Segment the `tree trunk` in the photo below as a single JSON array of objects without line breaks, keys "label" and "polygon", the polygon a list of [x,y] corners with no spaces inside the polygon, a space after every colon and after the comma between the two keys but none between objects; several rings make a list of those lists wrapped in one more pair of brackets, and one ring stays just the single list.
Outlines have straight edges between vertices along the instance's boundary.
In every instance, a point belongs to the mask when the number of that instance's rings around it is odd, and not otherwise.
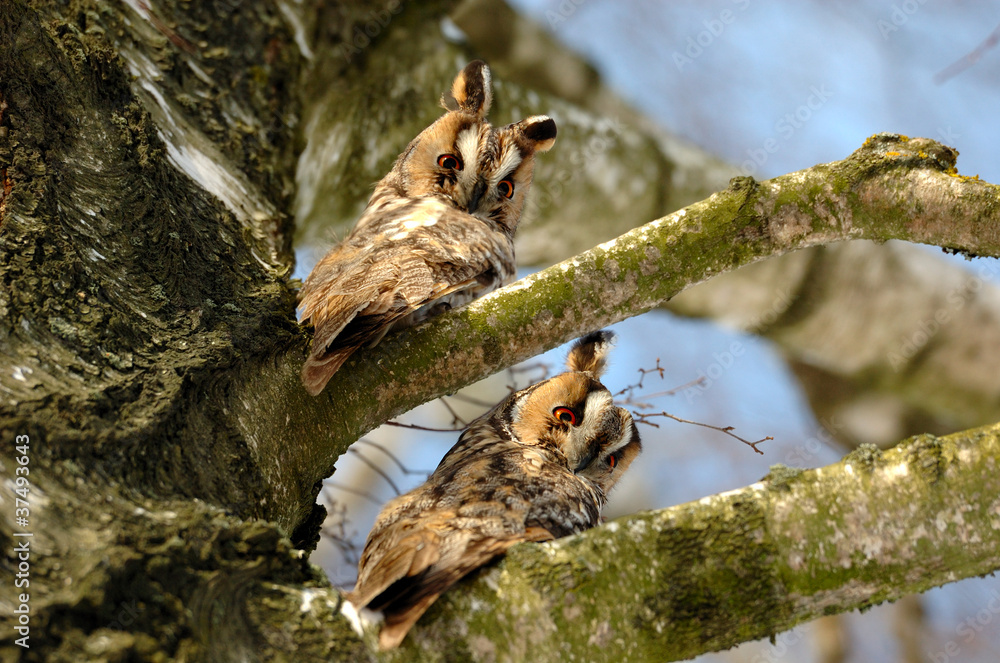
[{"label": "tree trunk", "polygon": [[[0,595],[0,650],[5,660],[374,660],[374,635],[357,636],[338,612],[340,597],[307,559],[325,512],[314,503],[321,482],[350,443],[385,419],[594,328],[635,315],[720,272],[800,248],[850,238],[906,239],[998,256],[996,187],[955,175],[953,151],[930,141],[879,135],[846,160],[763,183],[737,179],[728,190],[422,327],[397,334],[342,370],[320,398],[306,396],[297,377],[309,336],[295,324],[291,209],[294,196],[301,217],[325,214],[351,218],[357,195],[331,195],[366,185],[375,178],[351,165],[363,160],[374,170],[413,134],[386,119],[427,105],[453,74],[458,47],[444,44],[437,27],[450,4],[244,2],[226,4],[7,0],[0,8],[0,390],[0,486],[4,581]],[[446,595],[398,656],[440,660],[457,650],[479,659],[515,660],[524,641],[537,643],[538,660],[560,656],[562,647],[617,658],[634,650],[653,660],[696,653],[776,632],[823,612],[849,609],[996,568],[994,479],[982,470],[996,460],[995,430],[989,429],[942,440],[919,439],[881,459],[869,450],[829,473],[778,474],[768,485],[634,519],[551,544],[519,547],[503,564]],[[887,485],[907,499],[906,528],[880,502],[876,521],[850,511]],[[843,519],[824,529],[789,494],[843,504]],[[618,568],[634,585],[590,576],[628,546],[634,564]],[[940,522],[956,540],[966,537],[959,563],[939,564]],[[871,575],[912,537],[926,536],[877,583]],[[640,224],[665,197],[655,191],[631,208]],[[599,618],[596,606],[628,605],[629,623]],[[360,135],[382,136],[370,155],[357,153]],[[517,591],[493,591],[497,575],[517,582]],[[491,614],[468,610],[472,600],[486,600]],[[330,172],[301,169],[325,158]],[[556,214],[558,195],[537,214]],[[750,570],[755,582],[732,588]],[[872,526],[885,536],[862,537]]]}]

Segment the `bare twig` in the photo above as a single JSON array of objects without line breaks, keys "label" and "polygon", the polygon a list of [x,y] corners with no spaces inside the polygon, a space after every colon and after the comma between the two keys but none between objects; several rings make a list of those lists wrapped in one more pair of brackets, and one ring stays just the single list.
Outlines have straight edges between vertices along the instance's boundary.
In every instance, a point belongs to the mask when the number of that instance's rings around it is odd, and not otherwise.
[{"label": "bare twig", "polygon": [[[507,372],[509,377],[508,388],[512,393],[527,386],[547,379],[550,375],[551,366],[544,362],[533,362],[508,367]],[[535,379],[529,379],[526,385],[519,387],[517,375],[521,373],[527,373],[537,370],[541,370],[541,376]]]},{"label": "bare twig", "polygon": [[383,478],[392,488],[396,495],[400,495],[401,491],[395,482],[391,479],[387,473],[380,468],[372,461],[354,447],[350,447],[347,451],[356,455],[360,460]]},{"label": "bare twig", "polygon": [[383,506],[384,500],[378,498],[370,493],[328,480],[323,483],[325,487],[333,488],[357,495],[379,506]]},{"label": "bare twig", "polygon": [[[653,373],[658,373],[662,381],[665,377],[665,368],[660,366],[660,359],[657,358],[655,367],[650,369],[639,368],[640,377],[639,381],[625,387],[618,392],[614,394],[615,400],[621,404],[643,409],[652,408],[652,404],[638,400],[634,395],[634,391],[643,387],[646,375]],[[640,396],[645,400],[665,396],[673,396],[678,392],[689,387],[702,384],[705,380],[705,375],[671,389]],[[618,398],[624,395],[623,399]]]},{"label": "bare twig", "polygon": [[376,448],[391,459],[405,475],[420,474],[426,476],[430,474],[431,470],[416,470],[410,469],[403,464],[393,452],[383,445],[367,439],[368,438],[362,438],[357,442]]},{"label": "bare twig", "polygon": [[452,416],[452,425],[461,424],[463,429],[468,426],[468,422],[461,418],[458,414],[443,397],[438,399],[437,399],[448,411]]},{"label": "bare twig", "polygon": [[446,397],[462,401],[471,404],[487,408],[492,408],[495,404],[469,396],[461,392],[459,392]]},{"label": "bare twig", "polygon": [[647,398],[652,398],[662,396],[673,396],[678,392],[688,388],[701,385],[706,381],[707,377],[705,376],[701,376],[697,378],[672,389],[660,392],[656,392],[644,397]]},{"label": "bare twig", "polygon": [[660,367],[660,359],[657,358],[655,367],[651,369],[639,368],[637,369],[640,374],[640,379],[635,383],[626,386],[613,395],[616,399],[620,396],[628,394],[622,402],[627,404],[632,402],[632,395],[635,390],[642,388],[645,376],[650,373],[658,373],[662,380],[664,377],[664,368]]},{"label": "bare twig", "polygon": [[660,358],[657,358],[655,367],[651,369],[639,368],[637,369],[640,374],[640,378],[638,382],[625,387],[613,395],[617,397],[627,393],[630,395],[626,398],[631,398],[631,394],[634,390],[642,388],[646,374],[657,373],[662,380],[665,375],[665,368],[660,366]]},{"label": "bare twig", "polygon": [[986,52],[1000,43],[1000,26],[998,26],[989,36],[972,51],[965,56],[936,74],[933,79],[935,84],[941,84],[978,62]]},{"label": "bare twig", "polygon": [[[640,401],[630,393],[623,399],[615,399],[621,406],[629,406],[640,409],[646,409],[654,407],[651,403],[645,402],[646,400],[665,396],[673,396],[678,392],[690,387],[702,384],[707,379],[703,376],[671,389],[663,391],[656,392],[639,396],[644,400]],[[629,386],[616,394],[618,396],[629,390]]]},{"label": "bare twig", "polygon": [[722,427],[681,418],[663,411],[658,413],[634,413],[636,422],[645,424],[653,427],[658,428],[658,424],[649,420],[650,417],[659,416],[663,416],[672,419],[681,423],[685,423],[704,427],[722,432],[740,441],[749,446],[758,454],[763,455],[763,452],[756,446],[763,442],[773,440],[773,436],[768,436],[752,442],[741,437],[733,433],[734,427],[730,426]]},{"label": "bare twig", "polygon": [[416,424],[412,424],[394,421],[387,421],[383,424],[390,426],[430,432],[455,432],[464,430],[465,426],[460,427],[442,428],[429,427]]},{"label": "bare twig", "polygon": [[[330,496],[325,487],[323,493],[328,511],[328,515],[320,532],[340,554],[347,567],[357,567],[360,559],[361,549],[358,543],[357,531],[348,531],[347,525],[349,521],[347,514],[347,509],[346,505]],[[353,584],[356,579],[356,575],[348,581]]]}]

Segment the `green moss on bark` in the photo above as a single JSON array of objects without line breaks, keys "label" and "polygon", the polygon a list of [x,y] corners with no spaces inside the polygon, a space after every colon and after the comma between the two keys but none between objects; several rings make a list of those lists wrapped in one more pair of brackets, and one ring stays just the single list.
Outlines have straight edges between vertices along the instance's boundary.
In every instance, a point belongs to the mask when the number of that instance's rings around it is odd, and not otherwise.
[{"label": "green moss on bark", "polygon": [[441,661],[452,644],[472,661],[564,661],[666,661],[687,659],[703,652],[724,649],[744,641],[771,636],[817,616],[858,609],[1000,567],[997,497],[1000,484],[995,468],[1000,455],[1000,425],[939,438],[913,438],[884,453],[866,449],[850,454],[837,464],[815,470],[778,472],[779,478],[669,509],[622,518],[577,536],[549,543],[517,545],[496,567],[485,570],[440,598],[390,660]]}]

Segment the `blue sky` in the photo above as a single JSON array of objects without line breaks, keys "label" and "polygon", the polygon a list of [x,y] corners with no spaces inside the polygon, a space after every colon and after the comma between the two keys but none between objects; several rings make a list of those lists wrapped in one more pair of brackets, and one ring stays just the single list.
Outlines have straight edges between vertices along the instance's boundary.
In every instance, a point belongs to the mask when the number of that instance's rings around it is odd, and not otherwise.
[{"label": "blue sky", "polygon": [[[711,2],[613,2],[598,0],[512,0],[513,5],[552,30],[554,35],[592,62],[612,88],[663,126],[731,162],[741,164],[770,137],[779,141],[781,147],[760,167],[758,174],[769,177],[845,157],[873,133],[884,131],[939,139],[960,150],[959,171],[997,182],[1000,169],[995,150],[1000,140],[1000,88],[997,84],[1000,49],[988,50],[977,63],[940,85],[933,76],[970,53],[1000,25],[1000,4],[985,2],[767,2],[727,0]],[[778,128],[783,119],[806,105],[816,89],[829,93],[790,134]],[[567,4],[576,9],[562,20],[559,7]]]}]

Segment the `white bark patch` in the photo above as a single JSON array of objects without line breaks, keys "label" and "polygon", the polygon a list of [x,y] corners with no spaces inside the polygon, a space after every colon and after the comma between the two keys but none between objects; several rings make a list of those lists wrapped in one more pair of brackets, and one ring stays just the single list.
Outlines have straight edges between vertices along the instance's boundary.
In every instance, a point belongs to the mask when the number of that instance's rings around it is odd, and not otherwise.
[{"label": "white bark patch", "polygon": [[[275,207],[266,199],[258,195],[258,188],[250,186],[245,177],[200,130],[191,124],[173,99],[168,99],[158,86],[162,77],[157,66],[144,54],[137,49],[122,47],[122,55],[133,77],[132,87],[135,94],[148,102],[144,106],[151,113],[158,128],[157,133],[166,146],[168,161],[215,197],[222,201],[242,224],[255,227],[260,219],[278,216]],[[265,267],[271,267],[268,262],[255,254],[255,258]],[[276,257],[271,255],[271,261],[276,263]]]},{"label": "white bark patch", "polygon": [[383,618],[382,613],[373,611],[363,608],[359,610],[349,601],[343,600],[340,607],[340,612],[348,621],[355,632],[360,636],[364,635],[365,630],[381,622]]}]

